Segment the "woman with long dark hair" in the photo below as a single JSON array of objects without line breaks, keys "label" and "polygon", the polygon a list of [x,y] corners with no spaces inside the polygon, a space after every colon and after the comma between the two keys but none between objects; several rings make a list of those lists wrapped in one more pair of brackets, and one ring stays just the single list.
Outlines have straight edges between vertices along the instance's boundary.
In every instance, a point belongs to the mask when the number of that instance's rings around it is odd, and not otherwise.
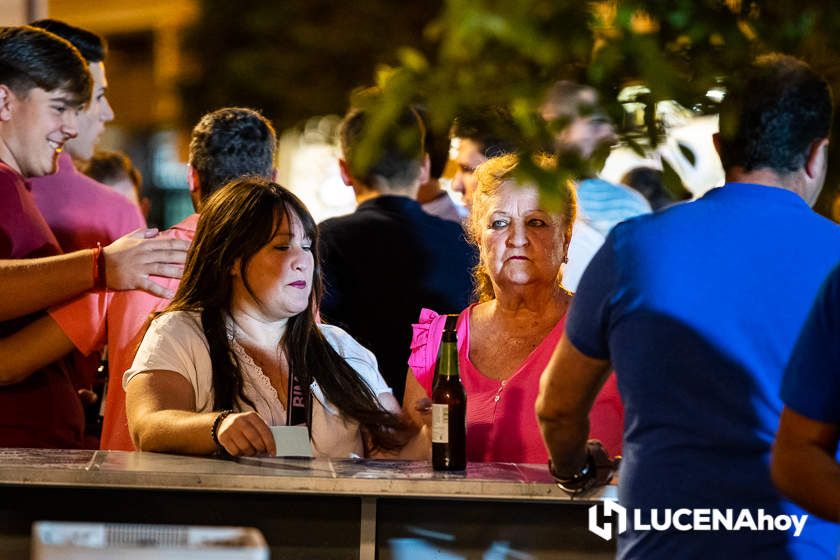
[{"label": "woman with long dark hair", "polygon": [[398,404],[378,371],[374,356],[340,328],[315,322],[322,289],[315,222],[301,201],[281,186],[258,178],[244,178],[232,182],[213,195],[203,207],[180,287],[170,305],[152,321],[131,367],[124,375],[129,429],[137,449],[192,454],[228,453],[232,455],[275,454],[275,446],[269,425],[307,424],[316,455],[336,457],[398,451],[413,435],[409,424],[403,420]]}]

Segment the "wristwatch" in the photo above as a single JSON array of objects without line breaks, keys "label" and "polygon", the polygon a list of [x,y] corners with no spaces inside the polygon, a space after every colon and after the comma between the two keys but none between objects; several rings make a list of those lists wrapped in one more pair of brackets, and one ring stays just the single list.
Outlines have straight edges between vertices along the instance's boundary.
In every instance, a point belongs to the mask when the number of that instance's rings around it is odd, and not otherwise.
[{"label": "wristwatch", "polygon": [[583,492],[591,488],[595,484],[597,471],[594,458],[587,448],[587,457],[586,461],[582,467],[570,477],[563,477],[559,476],[555,473],[551,459],[549,459],[548,466],[550,474],[554,477],[556,483],[559,488],[573,495]]}]

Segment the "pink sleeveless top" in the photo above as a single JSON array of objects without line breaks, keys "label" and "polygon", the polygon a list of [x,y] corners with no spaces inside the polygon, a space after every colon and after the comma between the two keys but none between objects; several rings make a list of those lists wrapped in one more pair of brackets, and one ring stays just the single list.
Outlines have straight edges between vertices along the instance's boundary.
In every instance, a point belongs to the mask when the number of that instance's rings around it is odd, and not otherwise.
[{"label": "pink sleeveless top", "polygon": [[[548,455],[541,437],[534,409],[539,387],[539,379],[563,333],[565,318],[562,318],[512,375],[504,380],[492,379],[481,373],[469,359],[469,328],[471,305],[458,316],[457,328],[460,376],[467,395],[467,461],[476,462],[547,463]],[[446,317],[427,309],[422,309],[418,324],[414,324],[409,365],[418,381],[427,394],[431,395],[436,360]],[[611,374],[598,396],[590,414],[590,438],[600,439],[611,456],[621,454],[623,426],[623,408],[618,392],[615,375]]]}]

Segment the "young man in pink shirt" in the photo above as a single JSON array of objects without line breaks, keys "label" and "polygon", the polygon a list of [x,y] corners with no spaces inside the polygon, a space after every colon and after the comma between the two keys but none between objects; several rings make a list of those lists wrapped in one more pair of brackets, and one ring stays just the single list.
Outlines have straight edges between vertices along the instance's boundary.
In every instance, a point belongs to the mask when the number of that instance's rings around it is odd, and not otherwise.
[{"label": "young man in pink shirt", "polygon": [[[134,450],[133,443],[128,432],[125,411],[125,394],[122,387],[122,375],[130,366],[151,314],[164,308],[170,300],[138,291],[88,294],[70,303],[50,310],[50,317],[44,320],[53,323],[55,330],[63,331],[60,337],[66,352],[74,348],[86,354],[99,350],[107,343],[109,351],[109,377],[100,447],[104,449]],[[246,175],[256,175],[273,179],[276,136],[271,123],[254,110],[239,108],[225,108],[205,115],[193,130],[190,148],[189,186],[195,209],[200,212],[202,203],[207,197],[232,179]],[[160,236],[192,241],[199,214],[194,214],[164,232]],[[161,281],[173,291],[177,288],[178,280],[167,279]]]},{"label": "young man in pink shirt", "polygon": [[108,85],[104,63],[107,46],[99,35],[56,20],[46,19],[33,22],[32,26],[49,31],[68,41],[79,50],[86,62],[93,81],[93,89],[88,106],[77,115],[77,137],[68,140],[58,158],[56,173],[34,178],[30,182],[33,195],[40,210],[64,251],[94,248],[98,242],[105,245],[127,233],[147,226],[138,207],[108,187],[77,171],[74,161],[87,161],[92,157],[95,146],[107,123],[113,120],[114,114],[106,96]]},{"label": "young man in pink shirt", "polygon": [[50,352],[52,339],[37,320],[39,310],[92,288],[126,289],[131,288],[158,289],[158,293],[168,293],[148,280],[148,273],[180,275],[180,268],[165,263],[184,263],[184,243],[141,239],[157,233],[149,230],[122,238],[107,247],[61,255],[59,245],[37,207],[25,179],[54,172],[56,155],[67,141],[77,135],[77,111],[85,106],[91,94],[91,76],[84,61],[70,44],[56,36],[30,27],[0,28],[0,285],[3,289],[0,312],[0,447],[81,447],[84,424],[80,402],[64,365],[59,359],[64,353]]},{"label": "young man in pink shirt", "polygon": [[[107,123],[113,120],[114,114],[106,96],[108,84],[104,63],[107,48],[103,39],[95,33],[52,19],[33,21],[32,26],[55,34],[71,43],[84,58],[93,81],[92,93],[86,107],[78,114],[75,137],[67,141],[57,160],[55,173],[30,179],[30,187],[38,208],[55,236],[62,250],[66,252],[103,246],[128,233],[147,226],[139,208],[105,185],[99,183],[77,170],[73,160],[86,161],[92,157],[95,146]],[[92,387],[100,359],[98,352],[85,357],[77,353],[72,358],[71,374],[77,388],[88,392]],[[97,428],[89,426],[90,446],[97,446]],[[88,405],[95,411],[100,407],[94,402]]]}]

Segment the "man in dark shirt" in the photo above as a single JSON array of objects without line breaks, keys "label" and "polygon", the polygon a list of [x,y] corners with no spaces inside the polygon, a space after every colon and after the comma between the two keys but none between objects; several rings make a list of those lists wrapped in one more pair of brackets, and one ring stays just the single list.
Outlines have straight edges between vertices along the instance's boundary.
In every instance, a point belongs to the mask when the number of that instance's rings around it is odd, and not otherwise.
[{"label": "man in dark shirt", "polygon": [[347,185],[352,187],[359,205],[353,214],[324,221],[319,227],[323,271],[326,287],[321,313],[325,320],[343,327],[376,355],[381,373],[392,388],[398,401],[402,400],[412,326],[424,306],[442,313],[457,313],[469,304],[472,288],[470,271],[474,261],[473,251],[466,241],[460,225],[425,213],[415,199],[417,188],[428,179],[429,165],[423,147],[424,129],[418,115],[411,109],[390,124],[374,153],[360,153],[359,148],[368,117],[366,110],[350,110],[342,124],[340,134],[343,159],[339,160],[342,177]]}]

